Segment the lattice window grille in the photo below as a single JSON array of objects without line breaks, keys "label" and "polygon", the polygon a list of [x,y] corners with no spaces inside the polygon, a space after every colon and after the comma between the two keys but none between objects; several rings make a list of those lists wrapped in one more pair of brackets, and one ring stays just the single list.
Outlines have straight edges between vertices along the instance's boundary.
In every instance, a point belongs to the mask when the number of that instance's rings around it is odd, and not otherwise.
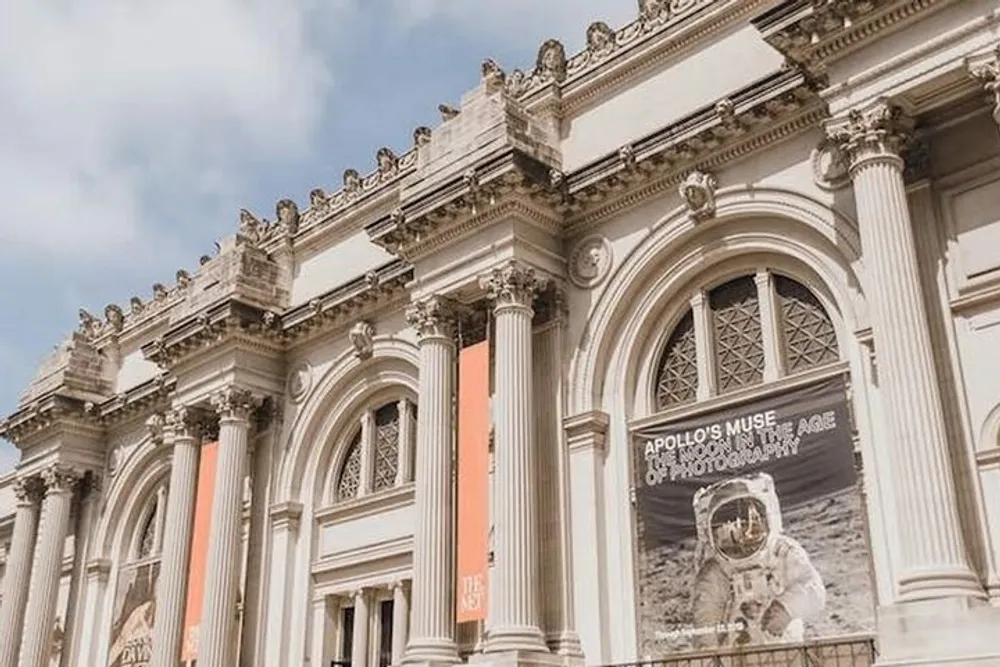
[{"label": "lattice window grille", "polygon": [[375,450],[373,490],[377,492],[391,488],[395,485],[399,466],[400,423],[398,405],[394,403],[383,406],[375,413]]},{"label": "lattice window grille", "polygon": [[698,370],[696,340],[693,313],[689,310],[680,321],[671,336],[663,353],[657,375],[656,394],[657,409],[662,410],[671,406],[694,401],[697,395],[698,381]]},{"label": "lattice window grille", "polygon": [[760,306],[755,280],[750,277],[743,277],[724,284],[711,291],[710,300],[715,338],[715,365],[719,392],[723,393],[763,382],[765,360]]},{"label": "lattice window grille", "polygon": [[158,508],[155,504],[143,527],[139,543],[137,558],[141,560],[152,556],[155,548],[156,526],[156,519]]},{"label": "lattice window grille", "polygon": [[359,431],[352,443],[343,464],[337,484],[336,496],[339,501],[353,498],[357,496],[360,488],[361,474],[361,460],[362,450],[361,435]]},{"label": "lattice window grille", "polygon": [[835,362],[839,359],[839,353],[834,326],[819,300],[804,286],[793,280],[780,276],[775,276],[775,291],[780,305],[783,349],[787,372],[799,371]]}]

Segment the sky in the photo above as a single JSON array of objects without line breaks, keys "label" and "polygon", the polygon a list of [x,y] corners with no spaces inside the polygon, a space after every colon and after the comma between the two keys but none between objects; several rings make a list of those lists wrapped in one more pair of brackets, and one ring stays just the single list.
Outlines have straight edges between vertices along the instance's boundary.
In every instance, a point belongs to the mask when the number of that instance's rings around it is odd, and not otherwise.
[{"label": "sky", "polygon": [[[344,169],[372,170],[377,149],[386,145],[400,154],[410,147],[414,127],[438,125],[438,103],[453,103],[478,83],[480,62],[490,56],[507,69],[532,67],[540,43],[555,36],[571,54],[583,46],[587,25],[599,19],[616,28],[635,18],[638,0],[170,0],[4,0],[0,14],[0,200],[7,206],[0,220],[0,337],[0,414],[10,415],[39,362],[76,326],[79,307],[99,315],[108,303],[126,304],[132,295],[149,298],[153,282],[172,283],[177,268],[193,269],[217,239],[235,231],[241,206],[273,219],[275,201],[288,196],[304,208],[312,188],[338,189]],[[19,452],[0,439],[0,474],[14,466]]]}]

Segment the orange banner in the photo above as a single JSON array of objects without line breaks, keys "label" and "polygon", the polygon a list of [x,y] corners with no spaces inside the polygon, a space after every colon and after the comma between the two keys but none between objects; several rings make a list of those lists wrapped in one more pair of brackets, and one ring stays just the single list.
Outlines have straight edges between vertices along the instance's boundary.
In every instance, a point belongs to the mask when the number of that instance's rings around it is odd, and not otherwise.
[{"label": "orange banner", "polygon": [[463,349],[459,354],[457,485],[458,500],[457,521],[457,623],[485,620],[487,611],[489,562],[489,445],[490,423],[489,396],[489,343],[485,341]]},{"label": "orange banner", "polygon": [[184,667],[193,667],[198,656],[198,632],[202,614],[206,568],[211,526],[211,519],[218,443],[210,442],[202,446],[199,464],[197,490],[190,556],[181,661]]}]

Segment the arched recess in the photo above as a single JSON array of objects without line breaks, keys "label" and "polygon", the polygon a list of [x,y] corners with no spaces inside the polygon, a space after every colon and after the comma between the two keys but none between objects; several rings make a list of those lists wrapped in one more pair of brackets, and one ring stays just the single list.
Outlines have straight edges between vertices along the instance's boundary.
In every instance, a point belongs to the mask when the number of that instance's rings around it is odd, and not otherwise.
[{"label": "arched recess", "polygon": [[599,410],[607,378],[606,369],[616,367],[610,358],[620,346],[618,342],[636,340],[636,314],[663,307],[665,302],[706,265],[701,260],[711,253],[713,263],[756,250],[799,258],[828,287],[826,291],[835,299],[846,329],[864,328],[866,316],[855,268],[862,256],[856,223],[823,203],[795,191],[771,188],[735,187],[718,192],[716,217],[709,221],[695,222],[684,207],[678,207],[654,225],[648,235],[620,263],[592,311],[570,365],[570,415]]},{"label": "arched recess", "polygon": [[403,395],[415,401],[417,388],[418,349],[413,343],[394,337],[374,339],[372,357],[360,363],[351,350],[341,355],[319,381],[288,431],[289,451],[281,470],[276,502],[294,501],[313,506],[323,505],[332,472],[345,454],[362,408],[384,397]]}]

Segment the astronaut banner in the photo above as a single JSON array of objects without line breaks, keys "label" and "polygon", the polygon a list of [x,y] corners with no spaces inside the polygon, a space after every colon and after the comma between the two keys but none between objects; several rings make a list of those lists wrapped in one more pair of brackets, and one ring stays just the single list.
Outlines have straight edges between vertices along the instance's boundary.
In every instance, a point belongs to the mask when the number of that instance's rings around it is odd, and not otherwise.
[{"label": "astronaut banner", "polygon": [[646,428],[636,432],[633,439],[638,541],[638,615],[641,654],[655,656],[681,651],[767,645],[872,632],[874,619],[866,528],[854,460],[852,431],[844,381],[839,377],[709,414]]},{"label": "astronaut banner", "polygon": [[155,613],[155,595],[160,566],[158,561],[123,570],[120,575],[115,600],[114,614],[111,631],[112,639],[109,649],[108,667],[147,667],[150,659],[153,625]]}]

